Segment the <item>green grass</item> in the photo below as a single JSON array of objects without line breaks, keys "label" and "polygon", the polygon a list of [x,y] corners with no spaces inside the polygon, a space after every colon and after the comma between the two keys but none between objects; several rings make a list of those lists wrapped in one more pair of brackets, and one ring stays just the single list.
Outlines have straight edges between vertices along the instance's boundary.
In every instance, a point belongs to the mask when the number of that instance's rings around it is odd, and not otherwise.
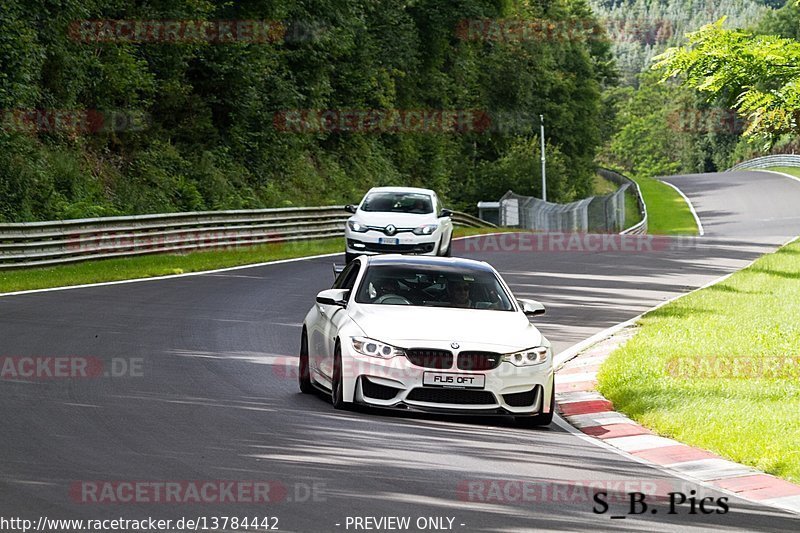
[{"label": "green grass", "polygon": [[[636,336],[609,357],[599,372],[599,390],[621,411],[660,434],[694,446],[710,450],[734,461],[749,465],[794,482],[800,482],[800,305],[800,240],[764,257],[750,267],[711,287],[688,295],[644,316]],[[765,363],[779,363],[767,371],[752,370]],[[744,359],[734,364],[733,357],[747,357],[753,366],[742,366]],[[734,368],[742,372],[737,376],[728,375]],[[703,366],[713,362],[724,366]]]},{"label": "green grass", "polygon": [[681,235],[696,235],[698,231],[696,222],[688,206],[682,197],[671,187],[652,178],[640,177],[633,178],[640,187],[648,212],[648,232],[652,234]]},{"label": "green grass", "polygon": [[599,174],[595,174],[593,180],[593,195],[605,195],[613,193],[617,191],[620,186],[615,183],[606,179]]},{"label": "green grass", "polygon": [[624,230],[632,227],[641,221],[641,217],[638,204],[633,187],[629,187],[626,191],[624,198],[625,204],[625,217]]},{"label": "green grass", "polygon": [[[625,214],[624,229],[629,228],[640,222],[641,218],[635,196],[629,187],[629,192],[624,196],[625,204]],[[616,183],[609,180],[598,174],[593,177],[593,195],[598,196],[602,196],[614,193],[621,187]]]},{"label": "green grass", "polygon": [[231,250],[199,251],[183,255],[173,254],[158,254],[90,261],[69,265],[64,265],[42,268],[32,268],[7,271],[0,271],[0,293],[43,288],[151,277],[202,271],[248,264],[329,253],[342,252],[343,242],[341,238],[275,243]]},{"label": "green grass", "polygon": [[784,173],[792,175],[800,178],[800,167],[771,167],[766,169],[767,170],[775,171]]},{"label": "green grass", "polygon": [[[199,251],[187,254],[159,254],[90,261],[68,265],[0,271],[0,293],[65,286],[143,278],[210,270],[235,266],[324,254],[343,252],[343,240],[339,238],[277,243],[230,250]],[[519,231],[505,228],[459,228],[455,229],[454,236],[458,237],[503,231]]]},{"label": "green grass", "polygon": [[502,228],[496,227],[474,228],[458,227],[454,229],[454,238],[491,233],[497,233],[514,232],[527,231],[517,228]]}]

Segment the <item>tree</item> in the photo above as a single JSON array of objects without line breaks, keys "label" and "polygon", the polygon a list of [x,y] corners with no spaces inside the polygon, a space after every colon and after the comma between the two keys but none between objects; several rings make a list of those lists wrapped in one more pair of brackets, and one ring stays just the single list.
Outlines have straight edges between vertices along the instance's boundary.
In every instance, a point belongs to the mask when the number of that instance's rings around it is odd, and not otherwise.
[{"label": "tree", "polygon": [[758,35],[742,30],[725,30],[722,19],[688,35],[689,45],[670,49],[658,57],[653,68],[662,72],[662,81],[680,76],[684,85],[698,90],[712,99],[735,108],[750,121],[744,135],[749,136],[761,136],[771,143],[786,133],[800,134],[800,41],[770,35]]}]

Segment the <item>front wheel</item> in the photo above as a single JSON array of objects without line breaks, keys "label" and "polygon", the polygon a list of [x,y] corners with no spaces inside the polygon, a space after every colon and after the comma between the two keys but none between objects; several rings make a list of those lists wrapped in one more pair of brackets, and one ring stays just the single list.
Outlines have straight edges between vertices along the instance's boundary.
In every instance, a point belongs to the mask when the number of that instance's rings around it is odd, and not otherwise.
[{"label": "front wheel", "polygon": [[452,257],[452,234],[445,250],[444,248],[444,234],[442,237],[442,241],[440,245],[438,255],[444,257]]},{"label": "front wheel", "polygon": [[309,394],[313,392],[314,388],[311,382],[310,375],[308,341],[306,332],[304,328],[301,338],[301,344],[299,358],[299,365],[298,378],[300,391],[305,394]]},{"label": "front wheel", "polygon": [[519,426],[527,428],[537,427],[551,425],[555,408],[555,385],[554,383],[550,399],[550,413],[542,413],[532,416],[516,417],[515,420]]},{"label": "front wheel", "polygon": [[333,377],[331,387],[331,398],[334,409],[346,410],[351,409],[352,403],[344,401],[343,390],[342,359],[341,348],[337,342],[334,353],[334,362]]},{"label": "front wheel", "polygon": [[345,252],[346,265],[350,263],[358,257],[358,254],[351,253],[349,252]]}]

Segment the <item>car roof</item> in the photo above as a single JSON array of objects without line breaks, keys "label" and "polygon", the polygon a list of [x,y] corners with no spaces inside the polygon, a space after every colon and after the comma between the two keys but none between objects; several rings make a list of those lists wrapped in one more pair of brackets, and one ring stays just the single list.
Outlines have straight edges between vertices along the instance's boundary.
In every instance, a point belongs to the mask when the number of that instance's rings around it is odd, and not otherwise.
[{"label": "car roof", "polygon": [[470,259],[454,257],[421,256],[394,254],[382,254],[384,255],[367,256],[363,256],[367,265],[392,265],[413,266],[417,265],[426,266],[442,266],[449,270],[460,268],[490,272],[495,272],[492,266],[485,262]]},{"label": "car roof", "polygon": [[433,190],[421,188],[411,187],[394,187],[386,186],[384,187],[374,187],[369,190],[368,193],[379,192],[411,193],[418,193],[431,195],[435,194]]}]

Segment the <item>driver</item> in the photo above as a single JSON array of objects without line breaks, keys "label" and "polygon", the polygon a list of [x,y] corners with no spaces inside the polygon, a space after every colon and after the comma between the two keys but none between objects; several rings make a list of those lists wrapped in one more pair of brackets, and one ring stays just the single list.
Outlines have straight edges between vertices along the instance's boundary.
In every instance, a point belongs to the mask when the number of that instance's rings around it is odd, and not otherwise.
[{"label": "driver", "polygon": [[472,307],[472,303],[470,299],[470,290],[469,283],[463,280],[451,280],[448,284],[447,289],[449,300],[453,305],[454,307],[467,308]]},{"label": "driver", "polygon": [[399,294],[399,286],[396,280],[391,278],[382,278],[377,282],[376,287],[376,295],[374,299],[376,300],[383,296],[388,295],[395,295]]}]

